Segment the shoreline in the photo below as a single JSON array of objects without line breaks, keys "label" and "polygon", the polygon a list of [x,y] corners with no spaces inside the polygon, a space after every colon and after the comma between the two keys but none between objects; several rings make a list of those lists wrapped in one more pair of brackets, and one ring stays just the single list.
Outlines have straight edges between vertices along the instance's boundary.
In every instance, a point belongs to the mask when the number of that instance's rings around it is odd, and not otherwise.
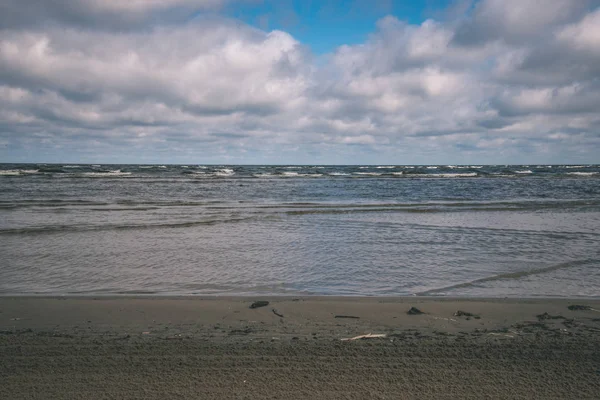
[{"label": "shoreline", "polygon": [[156,299],[173,300],[184,299],[207,300],[230,300],[261,299],[265,298],[283,300],[289,300],[299,298],[306,300],[311,299],[323,300],[330,299],[334,300],[349,299],[355,299],[359,300],[366,299],[408,300],[415,299],[450,301],[475,301],[492,302],[497,300],[518,301],[526,301],[530,300],[537,301],[585,301],[600,302],[600,296],[546,296],[478,296],[414,295],[343,295],[335,294],[331,295],[325,294],[247,294],[170,294],[148,293],[106,293],[86,294],[69,293],[65,294],[27,293],[0,293],[0,300],[5,299],[108,299]]},{"label": "shoreline", "polygon": [[[0,398],[171,398],[258,399],[269,398],[298,399],[312,397],[321,399],[404,398],[595,398],[600,391],[600,299],[431,298],[417,297],[238,296],[112,297],[16,297],[0,297]],[[249,308],[257,300],[270,302],[265,307]],[[343,341],[368,334],[385,336]],[[407,314],[413,306],[424,314]],[[583,305],[584,309],[569,310],[571,305]]]}]

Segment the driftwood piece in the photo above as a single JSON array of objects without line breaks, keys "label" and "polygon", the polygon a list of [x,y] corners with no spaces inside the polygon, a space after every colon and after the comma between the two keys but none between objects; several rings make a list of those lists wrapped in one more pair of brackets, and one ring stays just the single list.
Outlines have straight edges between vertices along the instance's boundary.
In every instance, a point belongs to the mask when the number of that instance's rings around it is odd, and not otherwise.
[{"label": "driftwood piece", "polygon": [[283,317],[285,316],[277,312],[277,310],[273,308],[272,310],[273,314],[274,314],[279,317],[281,318],[285,318]]},{"label": "driftwood piece", "polygon": [[362,339],[381,338],[385,338],[386,336],[386,334],[376,334],[368,333],[368,334],[356,336],[356,337],[349,338],[345,338],[339,339],[342,341],[350,341]]},{"label": "driftwood piece", "polygon": [[600,312],[600,310],[592,308],[592,307],[585,305],[571,305],[567,307],[569,310],[578,311],[593,311]]},{"label": "driftwood piece", "polygon": [[249,308],[253,309],[266,306],[270,304],[269,303],[268,301],[256,301],[252,303]]}]

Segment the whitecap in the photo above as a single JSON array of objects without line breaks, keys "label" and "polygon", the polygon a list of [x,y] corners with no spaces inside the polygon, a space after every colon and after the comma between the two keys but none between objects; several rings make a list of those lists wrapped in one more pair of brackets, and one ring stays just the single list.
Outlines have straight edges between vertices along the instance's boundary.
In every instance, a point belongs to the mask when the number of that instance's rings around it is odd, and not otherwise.
[{"label": "whitecap", "polygon": [[20,175],[20,171],[18,170],[2,170],[1,172],[0,170],[0,175],[5,176],[16,176]]},{"label": "whitecap", "polygon": [[591,176],[596,175],[599,173],[597,172],[568,172],[567,175],[582,176]]},{"label": "whitecap", "polygon": [[424,176],[438,177],[447,178],[455,178],[470,177],[474,177],[478,176],[478,174],[474,172],[470,172],[472,173],[449,173],[429,174],[424,174]]},{"label": "whitecap", "polygon": [[112,170],[114,171],[100,172],[87,172],[80,174],[80,175],[88,177],[118,177],[129,176],[133,173],[129,172],[123,172],[120,170]]},{"label": "whitecap", "polygon": [[224,169],[220,169],[215,172],[215,175],[220,176],[230,176],[235,174],[233,173],[235,173],[233,169],[223,168]]},{"label": "whitecap", "polygon": [[15,176],[24,175],[35,174],[39,172],[39,170],[0,170],[0,176]]}]

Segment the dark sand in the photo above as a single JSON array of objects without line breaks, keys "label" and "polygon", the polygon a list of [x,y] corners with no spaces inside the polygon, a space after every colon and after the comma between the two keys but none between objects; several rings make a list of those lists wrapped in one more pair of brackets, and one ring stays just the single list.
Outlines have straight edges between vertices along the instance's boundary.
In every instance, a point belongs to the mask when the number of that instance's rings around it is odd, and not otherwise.
[{"label": "dark sand", "polygon": [[[600,311],[600,300],[470,300],[407,298],[145,298],[0,298],[0,399],[169,399],[173,398],[224,399],[541,399],[600,399],[600,312],[593,310],[568,310],[568,305],[583,304]],[[383,334],[387,337],[348,341],[339,340],[369,333]],[[254,300],[269,300],[269,306],[253,309],[248,308]],[[414,306],[427,314],[408,316],[407,311]],[[459,310],[475,314],[480,318],[453,315]]]}]

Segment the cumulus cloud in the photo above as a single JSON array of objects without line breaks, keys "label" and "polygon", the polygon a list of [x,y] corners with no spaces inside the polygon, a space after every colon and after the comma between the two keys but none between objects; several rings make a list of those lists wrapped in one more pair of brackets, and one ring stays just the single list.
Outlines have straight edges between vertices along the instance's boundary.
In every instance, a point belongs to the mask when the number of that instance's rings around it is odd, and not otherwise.
[{"label": "cumulus cloud", "polygon": [[0,27],[16,29],[21,28],[35,28],[40,26],[57,25],[73,25],[83,27],[87,29],[117,29],[124,30],[144,28],[148,22],[159,23],[181,21],[199,12],[217,10],[231,1],[228,0],[3,0],[0,4]]},{"label": "cumulus cloud", "polygon": [[498,40],[513,44],[518,44],[524,40],[533,40],[542,38],[547,34],[549,29],[578,19],[589,10],[592,0],[546,0],[542,3],[536,0],[521,0],[517,1],[495,0],[487,0],[476,3],[472,18],[465,19],[455,30],[454,41],[464,45],[480,45],[486,42]]},{"label": "cumulus cloud", "polygon": [[[189,162],[199,157],[216,162],[436,162],[528,162],[533,156],[541,162],[594,161],[600,142],[600,84],[600,8],[592,1],[549,0],[541,9],[535,1],[482,0],[455,19],[410,24],[390,15],[382,19],[365,43],[344,45],[317,61],[307,46],[283,31],[266,32],[230,19],[204,15],[186,18],[200,10],[217,10],[226,0],[158,0],[146,1],[30,0],[0,4],[0,152],[14,160],[35,156],[50,159],[68,155],[83,160],[110,154],[116,160],[131,160],[132,151],[139,155],[134,161]],[[172,24],[172,16],[186,16],[184,23]]]}]

